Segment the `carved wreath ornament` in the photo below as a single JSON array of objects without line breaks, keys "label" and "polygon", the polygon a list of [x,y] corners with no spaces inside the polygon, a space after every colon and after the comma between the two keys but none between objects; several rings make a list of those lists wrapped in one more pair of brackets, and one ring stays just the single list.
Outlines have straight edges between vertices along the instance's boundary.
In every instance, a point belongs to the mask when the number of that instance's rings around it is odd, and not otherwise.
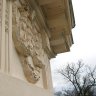
[{"label": "carved wreath ornament", "polygon": [[[39,80],[40,76],[40,71],[43,65],[42,62],[42,60],[40,60],[40,56],[44,55],[43,54],[42,43],[41,34],[37,31],[38,27],[36,24],[37,24],[35,18],[36,16],[35,11],[30,12],[27,6],[26,5],[22,5],[22,6],[18,8],[16,4],[13,4],[13,9],[12,7],[13,11],[13,39],[15,47],[19,55],[21,63],[22,63],[23,69],[25,76],[29,82],[34,83],[35,83]],[[31,57],[33,62],[33,66],[31,65],[29,59],[28,61],[28,57]]]}]

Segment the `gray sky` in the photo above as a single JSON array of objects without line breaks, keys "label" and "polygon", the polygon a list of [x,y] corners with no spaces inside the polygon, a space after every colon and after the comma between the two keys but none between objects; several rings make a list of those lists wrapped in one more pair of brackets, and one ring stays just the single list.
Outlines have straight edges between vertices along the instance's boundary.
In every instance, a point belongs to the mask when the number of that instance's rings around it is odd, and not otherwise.
[{"label": "gray sky", "polygon": [[75,62],[81,59],[87,64],[91,65],[92,67],[95,63],[96,65],[96,42],[95,44],[96,38],[96,0],[72,0],[73,4],[75,19],[76,23],[76,27],[72,30],[73,35],[74,43],[71,48],[71,51],[66,53],[58,54],[55,58],[50,61],[51,63],[51,67],[53,79],[53,85],[54,87],[62,85],[63,80],[58,80],[58,78],[59,78],[55,72],[55,70],[64,64],[65,64],[65,67],[68,62],[70,63],[71,62]]}]

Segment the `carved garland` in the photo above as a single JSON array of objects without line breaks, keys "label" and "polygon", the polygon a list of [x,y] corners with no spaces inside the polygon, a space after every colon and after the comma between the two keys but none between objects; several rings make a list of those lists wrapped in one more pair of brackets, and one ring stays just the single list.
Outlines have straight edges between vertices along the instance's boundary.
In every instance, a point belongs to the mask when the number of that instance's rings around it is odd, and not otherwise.
[{"label": "carved garland", "polygon": [[[42,42],[41,35],[37,30],[37,29],[40,30],[36,27],[39,27],[36,25],[35,12],[35,11],[30,12],[30,10],[27,4],[21,4],[20,2],[21,6],[17,7],[17,2],[14,2],[13,5],[13,21],[12,19],[13,23],[13,39],[15,47],[18,53],[23,67],[24,73],[28,81],[32,83],[36,83],[39,80],[40,76],[40,71],[43,65],[43,63],[41,59],[39,58],[42,57],[44,53],[42,47]],[[31,66],[30,61],[29,63],[28,58],[30,55],[33,61],[34,66]]]}]

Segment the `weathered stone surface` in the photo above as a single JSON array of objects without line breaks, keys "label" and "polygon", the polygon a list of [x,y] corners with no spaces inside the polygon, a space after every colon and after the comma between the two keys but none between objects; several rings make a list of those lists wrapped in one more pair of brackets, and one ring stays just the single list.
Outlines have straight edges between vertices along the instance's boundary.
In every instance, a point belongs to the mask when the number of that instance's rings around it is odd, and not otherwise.
[{"label": "weathered stone surface", "polygon": [[[45,52],[44,52],[42,39],[41,32],[40,28],[38,24],[39,23],[38,18],[36,15],[36,14],[35,10],[31,9],[30,8],[26,2],[24,3],[18,2],[14,2],[13,5],[13,31],[12,35],[13,33],[13,38],[14,44],[16,49],[19,54],[20,58],[23,68],[24,72],[26,77],[29,82],[36,83],[36,81],[38,81],[40,77],[39,75],[40,71],[40,67],[41,69],[44,65],[45,66],[46,62],[44,62],[44,56],[46,56]],[[31,66],[30,62],[27,59],[30,55],[33,61],[34,66]]]},{"label": "weathered stone surface", "polygon": [[[52,82],[51,75],[50,64],[49,60],[55,57],[57,53],[66,52],[70,50],[70,47],[73,43],[71,28],[74,27],[74,17],[71,8],[72,8],[71,1],[65,0],[14,0],[0,0],[0,71],[2,74],[0,73],[0,78],[1,80],[0,85],[6,87],[6,89],[0,88],[0,94],[3,96],[13,96],[13,93],[15,89],[19,89],[16,91],[14,96],[22,96],[20,95],[35,96],[51,96],[52,94]],[[39,92],[36,92],[38,88]],[[9,90],[6,93],[5,90]],[[8,86],[6,85],[8,82]],[[9,80],[10,82],[7,81]],[[7,87],[10,86],[9,88]]]}]

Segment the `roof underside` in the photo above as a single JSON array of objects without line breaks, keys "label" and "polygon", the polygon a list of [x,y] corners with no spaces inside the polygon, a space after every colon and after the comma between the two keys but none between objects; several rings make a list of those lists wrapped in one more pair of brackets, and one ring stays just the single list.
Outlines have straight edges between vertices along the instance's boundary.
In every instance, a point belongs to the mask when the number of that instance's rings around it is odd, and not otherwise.
[{"label": "roof underside", "polygon": [[71,30],[75,25],[75,23],[73,11],[72,4],[71,0],[37,0],[37,2],[41,9],[44,15],[48,29],[49,29],[50,34],[51,38],[50,36],[50,41],[51,47],[54,53],[56,54],[69,51],[70,49],[70,47],[73,43],[72,33]]}]

